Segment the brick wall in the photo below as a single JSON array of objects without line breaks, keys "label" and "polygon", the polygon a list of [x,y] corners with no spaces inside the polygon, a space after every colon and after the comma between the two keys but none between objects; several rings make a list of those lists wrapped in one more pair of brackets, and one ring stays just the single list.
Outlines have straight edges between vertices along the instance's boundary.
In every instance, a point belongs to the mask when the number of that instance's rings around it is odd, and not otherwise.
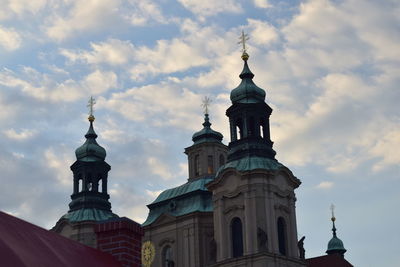
[{"label": "brick wall", "polygon": [[142,227],[137,223],[125,217],[100,223],[95,226],[95,232],[97,236],[97,248],[102,251],[109,253],[120,262],[123,267],[141,267],[141,244],[143,233]]}]

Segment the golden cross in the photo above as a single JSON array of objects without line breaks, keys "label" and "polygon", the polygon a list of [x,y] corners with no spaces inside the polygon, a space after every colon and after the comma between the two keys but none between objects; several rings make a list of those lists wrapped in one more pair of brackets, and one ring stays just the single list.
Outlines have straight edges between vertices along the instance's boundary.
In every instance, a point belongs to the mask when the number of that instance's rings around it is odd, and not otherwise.
[{"label": "golden cross", "polygon": [[332,204],[331,203],[330,210],[331,208],[332,218],[334,218],[334,212],[335,206]]},{"label": "golden cross", "polygon": [[204,109],[204,113],[207,114],[208,114],[208,109],[212,101],[211,98],[210,98],[207,96],[205,96],[202,101],[202,104],[201,105]]},{"label": "golden cross", "polygon": [[238,44],[242,44],[243,52],[246,52],[246,41],[250,39],[249,38],[247,34],[246,35],[242,29],[242,33],[240,37],[239,38],[240,42],[239,40]]},{"label": "golden cross", "polygon": [[94,106],[96,103],[95,98],[92,97],[94,96],[91,96],[88,102],[87,108],[88,106],[89,110],[89,116],[93,116]]}]

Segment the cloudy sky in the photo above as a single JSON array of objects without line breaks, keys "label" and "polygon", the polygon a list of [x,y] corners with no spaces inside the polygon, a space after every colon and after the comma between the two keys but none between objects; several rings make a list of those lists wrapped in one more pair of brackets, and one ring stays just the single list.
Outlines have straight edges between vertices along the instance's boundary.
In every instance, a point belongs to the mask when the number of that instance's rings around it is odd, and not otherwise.
[{"label": "cloudy sky", "polygon": [[124,0],[0,0],[0,166],[1,176],[0,209],[44,227],[51,228],[68,209],[72,187],[72,174],[68,167],[75,161],[74,150],[83,143],[88,126],[86,103],[91,94],[97,99],[95,129],[99,135],[98,142],[107,149],[107,162],[112,166],[109,183],[113,212],[143,222],[147,217],[147,205],[163,190],[184,183],[187,178],[187,162],[183,150],[192,144],[191,135],[201,128],[202,119],[201,98],[209,95],[213,100],[210,113],[212,127],[224,134],[224,144],[229,143],[228,122],[224,112],[230,105],[229,92],[241,82],[238,76],[242,67],[238,37],[243,29],[250,37],[248,43],[249,65],[255,75],[254,82],[267,91],[267,102],[274,110],[271,117],[272,137],[278,160],[290,168],[303,183],[297,191],[297,218],[299,237],[305,235],[306,257],[323,255],[331,235],[330,204],[335,203],[338,233],[347,250],[346,258],[356,266],[396,266],[400,260],[398,252],[400,188],[400,89],[400,2],[395,0],[307,0],[303,1],[255,0]]}]

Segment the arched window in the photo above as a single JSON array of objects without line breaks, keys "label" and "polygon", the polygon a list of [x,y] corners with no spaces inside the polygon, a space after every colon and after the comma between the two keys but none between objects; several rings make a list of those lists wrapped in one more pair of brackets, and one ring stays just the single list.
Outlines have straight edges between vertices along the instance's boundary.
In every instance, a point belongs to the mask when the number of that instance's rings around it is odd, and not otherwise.
[{"label": "arched window", "polygon": [[78,179],[78,192],[82,192],[83,190],[83,180],[82,179]]},{"label": "arched window", "polygon": [[225,164],[225,159],[224,155],[221,154],[219,157],[219,165],[221,166]]},{"label": "arched window", "polygon": [[286,255],[287,251],[286,246],[287,248],[286,239],[286,225],[284,219],[281,217],[279,217],[277,222],[278,240],[278,245],[280,254],[285,255]]},{"label": "arched window", "polygon": [[239,140],[243,138],[242,133],[243,135],[243,125],[241,120],[240,119],[236,121],[236,127],[235,125],[236,135]]},{"label": "arched window", "polygon": [[103,178],[101,177],[98,182],[98,192],[103,192]]},{"label": "arched window", "polygon": [[265,123],[263,118],[261,118],[259,122],[259,127],[260,135],[263,139],[265,136],[265,128],[264,130]]},{"label": "arched window", "polygon": [[240,219],[236,217],[232,219],[231,224],[231,231],[232,247],[232,251],[233,257],[239,257],[243,255],[243,240],[242,223]]},{"label": "arched window", "polygon": [[162,253],[162,267],[174,267],[174,263],[172,255],[172,250],[170,246],[165,246]]},{"label": "arched window", "polygon": [[194,162],[195,172],[195,176],[199,176],[201,172],[200,163],[199,155],[195,155]]},{"label": "arched window", "polygon": [[212,174],[214,171],[213,156],[209,155],[207,159],[208,163],[207,173],[210,174]]}]

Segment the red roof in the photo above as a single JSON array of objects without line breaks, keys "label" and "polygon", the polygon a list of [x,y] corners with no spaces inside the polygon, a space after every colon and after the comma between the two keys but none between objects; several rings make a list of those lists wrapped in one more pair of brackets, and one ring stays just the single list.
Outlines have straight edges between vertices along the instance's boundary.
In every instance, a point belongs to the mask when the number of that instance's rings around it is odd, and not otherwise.
[{"label": "red roof", "polygon": [[58,234],[49,231],[17,218],[0,211],[0,257],[2,266],[25,267],[68,267],[92,267],[119,267],[121,266],[112,256],[108,254],[66,238]]},{"label": "red roof", "polygon": [[351,264],[339,254],[329,254],[331,255],[326,255],[313,258],[306,259],[307,263],[308,263],[308,267],[353,267],[353,265]]}]

